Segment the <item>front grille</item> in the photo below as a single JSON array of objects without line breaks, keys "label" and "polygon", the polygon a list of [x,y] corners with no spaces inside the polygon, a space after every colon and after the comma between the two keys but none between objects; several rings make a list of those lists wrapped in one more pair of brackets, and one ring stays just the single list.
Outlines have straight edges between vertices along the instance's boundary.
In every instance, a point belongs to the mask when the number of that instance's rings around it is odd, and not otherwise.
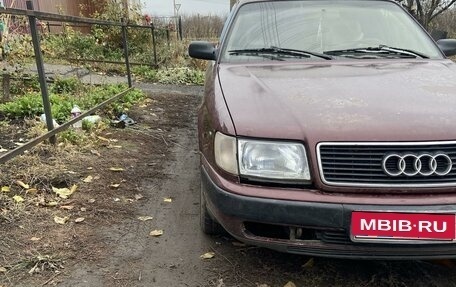
[{"label": "front grille", "polygon": [[[321,143],[317,146],[320,174],[323,182],[329,185],[348,186],[372,186],[376,187],[389,186],[408,186],[412,187],[425,186],[429,187],[436,186],[456,186],[456,169],[454,163],[456,163],[456,142],[436,142],[432,143]],[[401,155],[410,154],[414,155],[429,154],[431,155],[442,154],[448,155],[452,162],[451,168],[448,174],[442,175],[433,174],[428,176],[417,174],[412,176],[403,174],[396,176],[389,175],[382,169],[382,161],[386,155],[397,154]],[[407,162],[407,166],[411,166],[411,162]]]}]

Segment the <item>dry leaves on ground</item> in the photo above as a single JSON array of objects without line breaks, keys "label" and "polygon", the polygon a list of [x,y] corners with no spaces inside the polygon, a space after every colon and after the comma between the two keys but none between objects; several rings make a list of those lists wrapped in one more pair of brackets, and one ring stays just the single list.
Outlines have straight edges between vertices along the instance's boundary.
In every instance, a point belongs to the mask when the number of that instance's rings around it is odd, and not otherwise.
[{"label": "dry leaves on ground", "polygon": [[164,231],[163,233],[163,230],[154,230],[150,232],[150,235],[154,237],[158,237],[162,235],[163,235]]},{"label": "dry leaves on ground", "polygon": [[148,221],[153,219],[153,217],[151,216],[140,216],[139,215],[138,220],[143,221]]},{"label": "dry leaves on ground", "polygon": [[204,254],[199,257],[204,260],[211,259],[215,257],[215,253],[213,252],[208,252]]}]

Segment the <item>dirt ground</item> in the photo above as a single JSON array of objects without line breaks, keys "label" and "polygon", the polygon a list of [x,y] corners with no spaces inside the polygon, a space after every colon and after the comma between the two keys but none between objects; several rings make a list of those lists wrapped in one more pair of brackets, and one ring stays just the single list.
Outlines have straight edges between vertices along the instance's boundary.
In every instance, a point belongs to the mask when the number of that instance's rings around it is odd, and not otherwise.
[{"label": "dirt ground", "polygon": [[[139,123],[127,129],[108,129],[102,132],[99,145],[77,153],[67,162],[59,162],[55,155],[45,153],[50,164],[55,164],[64,176],[55,180],[54,185],[78,185],[78,189],[70,199],[59,200],[57,206],[46,205],[47,199],[26,201],[26,206],[17,205],[17,216],[7,216],[11,206],[0,206],[0,256],[0,286],[182,286],[250,286],[263,287],[284,286],[290,281],[299,286],[456,286],[456,266],[453,261],[426,262],[422,261],[395,262],[342,260],[315,258],[279,253],[274,251],[240,244],[228,236],[211,237],[203,234],[199,228],[199,159],[196,134],[196,112],[202,89],[197,87],[165,87],[144,85],[144,89],[152,100],[132,110],[129,115]],[[65,225],[56,224],[53,220],[55,215],[70,218]],[[207,252],[215,252],[213,259],[204,260],[199,257]],[[149,235],[152,230],[163,230],[163,235],[156,237]],[[89,176],[94,178],[89,184],[82,181]],[[82,217],[86,220],[77,224],[74,219]],[[144,221],[137,218],[146,216],[154,218]],[[31,208],[39,208],[38,212],[28,213]],[[111,171],[111,167],[122,168],[122,171]]]}]

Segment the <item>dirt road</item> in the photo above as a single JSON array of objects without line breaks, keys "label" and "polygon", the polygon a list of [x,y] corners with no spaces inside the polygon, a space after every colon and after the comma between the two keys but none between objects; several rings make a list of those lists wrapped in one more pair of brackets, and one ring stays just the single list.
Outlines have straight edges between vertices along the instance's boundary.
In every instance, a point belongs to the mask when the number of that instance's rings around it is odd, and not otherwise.
[{"label": "dirt road", "polygon": [[[283,286],[290,281],[299,286],[456,286],[455,264],[451,261],[433,262],[411,262],[357,261],[325,259],[283,254],[268,250],[239,244],[229,237],[211,237],[201,234],[199,227],[199,156],[197,150],[196,127],[196,112],[199,101],[200,88],[177,88],[160,91],[156,88],[143,87],[151,92],[152,101],[148,106],[133,112],[131,116],[140,124],[129,131],[114,134],[122,145],[128,148],[128,153],[119,158],[112,154],[110,160],[122,163],[130,168],[126,173],[128,183],[122,195],[126,197],[141,194],[144,198],[133,204],[127,204],[118,210],[112,206],[112,212],[122,214],[113,220],[107,220],[101,225],[96,226],[91,239],[99,243],[92,253],[99,253],[95,260],[86,255],[72,260],[76,264],[66,266],[64,274],[60,276],[57,286],[216,286]],[[215,252],[215,258],[203,260],[199,256],[207,252]],[[163,230],[163,235],[159,237],[150,236],[151,230]],[[138,220],[138,216],[153,216],[151,220],[144,221]],[[165,203],[164,198],[173,200]]]}]

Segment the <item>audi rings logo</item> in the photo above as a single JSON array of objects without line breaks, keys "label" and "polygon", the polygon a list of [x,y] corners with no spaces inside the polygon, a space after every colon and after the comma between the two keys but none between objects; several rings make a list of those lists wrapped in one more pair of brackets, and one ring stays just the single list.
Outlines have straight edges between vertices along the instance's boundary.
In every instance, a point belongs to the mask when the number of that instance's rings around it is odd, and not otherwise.
[{"label": "audi rings logo", "polygon": [[389,154],[384,157],[382,163],[383,171],[388,175],[394,177],[404,175],[409,177],[418,175],[425,176],[437,175],[440,176],[445,176],[451,171],[453,163],[450,157],[446,154],[440,153],[432,155],[433,154],[422,153],[424,154]]}]

